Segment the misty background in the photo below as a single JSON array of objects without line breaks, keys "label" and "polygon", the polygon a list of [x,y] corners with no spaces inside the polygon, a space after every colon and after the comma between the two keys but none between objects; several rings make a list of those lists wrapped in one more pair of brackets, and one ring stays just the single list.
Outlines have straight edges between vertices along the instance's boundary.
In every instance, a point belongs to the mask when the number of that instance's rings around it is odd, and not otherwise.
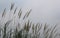
[{"label": "misty background", "polygon": [[35,23],[39,22],[42,23],[55,24],[60,24],[60,0],[0,0],[0,12],[3,12],[4,8],[7,8],[7,12],[9,8],[11,3],[15,3],[15,6],[19,7],[17,8],[22,8],[23,12],[24,12],[29,9],[32,9],[32,11],[29,17],[31,21],[35,22]]}]

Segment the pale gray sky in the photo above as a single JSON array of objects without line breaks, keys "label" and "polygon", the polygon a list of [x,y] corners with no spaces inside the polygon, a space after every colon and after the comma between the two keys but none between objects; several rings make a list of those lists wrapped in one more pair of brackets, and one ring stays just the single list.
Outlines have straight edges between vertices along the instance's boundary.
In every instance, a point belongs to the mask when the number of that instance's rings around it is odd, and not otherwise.
[{"label": "pale gray sky", "polygon": [[3,11],[4,8],[6,7],[8,9],[11,3],[15,3],[15,5],[24,9],[24,10],[28,9],[32,9],[32,11],[30,15],[30,19],[34,21],[34,22],[38,22],[45,23],[45,22],[50,23],[56,23],[54,24],[58,23],[59,25],[60,21],[60,0],[0,0],[0,12]]}]

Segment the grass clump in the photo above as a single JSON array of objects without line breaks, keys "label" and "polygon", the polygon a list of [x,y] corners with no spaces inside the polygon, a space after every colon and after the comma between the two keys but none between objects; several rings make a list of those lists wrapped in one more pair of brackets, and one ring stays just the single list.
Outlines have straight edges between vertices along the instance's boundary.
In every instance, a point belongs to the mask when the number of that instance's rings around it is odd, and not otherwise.
[{"label": "grass clump", "polygon": [[[29,21],[24,23],[22,28],[18,28],[18,27],[22,26],[21,23],[18,22],[18,23],[17,25],[16,28],[12,29],[12,28],[8,29],[9,25],[13,22],[14,19],[9,20],[6,23],[4,23],[4,25],[3,25],[4,27],[3,28],[0,28],[0,38],[56,38],[57,35],[59,35],[59,34],[57,34],[57,30],[56,30],[57,28],[56,27],[57,27],[57,25],[54,26],[54,27],[51,26],[51,27],[49,25],[45,24],[43,25],[43,24],[37,23],[37,24],[34,24],[34,23],[30,22],[30,20],[28,20]],[[32,10],[29,11],[24,15],[24,17],[23,17],[23,21],[24,19],[27,19]],[[22,10],[20,9],[17,15],[18,15],[18,19],[20,19],[22,14]],[[4,9],[4,11],[3,10],[2,17],[5,17],[6,14],[6,9]],[[11,4],[11,8],[10,8],[10,11],[13,10],[14,4]],[[17,7],[15,8],[14,13],[12,13],[13,15],[16,14],[16,11],[17,11]],[[17,26],[19,26],[17,27]],[[20,29],[18,30],[18,29]],[[20,20],[19,20],[20,21]]]}]

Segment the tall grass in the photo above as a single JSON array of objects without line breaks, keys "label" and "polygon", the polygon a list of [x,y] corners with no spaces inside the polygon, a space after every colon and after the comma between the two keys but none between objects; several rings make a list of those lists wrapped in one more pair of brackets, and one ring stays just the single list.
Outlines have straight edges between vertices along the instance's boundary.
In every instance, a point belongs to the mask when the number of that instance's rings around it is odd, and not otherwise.
[{"label": "tall grass", "polygon": [[[51,27],[48,25],[46,24],[43,25],[43,24],[37,23],[37,24],[34,24],[34,23],[30,22],[30,20],[28,20],[29,21],[24,23],[22,28],[18,28],[19,27],[22,26],[21,23],[18,23],[15,29],[12,29],[12,28],[8,29],[9,24],[13,21],[14,19],[13,20],[9,20],[6,23],[4,23],[4,25],[3,25],[4,27],[2,28],[0,27],[0,38],[56,38],[57,37],[57,35],[59,35],[60,36],[59,34],[57,34],[57,32],[58,30],[56,30],[57,28],[56,27],[57,27],[57,25],[54,26],[54,27],[51,26]],[[32,10],[29,11],[27,11],[27,13],[24,15],[24,17],[23,17],[23,21],[24,19],[27,19]],[[22,10],[20,9],[18,13],[18,19],[20,19],[22,14]],[[4,10],[2,14],[2,17],[5,17],[6,14],[6,8]],[[11,4],[11,8],[10,8],[10,11],[13,10],[14,4]],[[17,7],[15,8],[13,15],[16,14],[16,11],[17,11]],[[17,27],[17,26],[19,26]],[[19,29],[19,30],[18,30]]]}]

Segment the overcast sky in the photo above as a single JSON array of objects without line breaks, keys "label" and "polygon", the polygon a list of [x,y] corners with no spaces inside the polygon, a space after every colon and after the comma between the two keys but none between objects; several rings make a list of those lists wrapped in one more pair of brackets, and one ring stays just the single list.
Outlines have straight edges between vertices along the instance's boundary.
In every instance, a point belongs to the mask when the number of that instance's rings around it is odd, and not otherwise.
[{"label": "overcast sky", "polygon": [[15,3],[15,5],[22,8],[26,10],[27,9],[32,9],[32,11],[30,15],[30,19],[34,21],[34,22],[38,22],[45,23],[45,22],[50,23],[56,23],[54,24],[58,23],[59,25],[60,21],[60,0],[0,0],[0,12],[2,12],[4,8],[7,8],[8,9],[11,3]]}]

